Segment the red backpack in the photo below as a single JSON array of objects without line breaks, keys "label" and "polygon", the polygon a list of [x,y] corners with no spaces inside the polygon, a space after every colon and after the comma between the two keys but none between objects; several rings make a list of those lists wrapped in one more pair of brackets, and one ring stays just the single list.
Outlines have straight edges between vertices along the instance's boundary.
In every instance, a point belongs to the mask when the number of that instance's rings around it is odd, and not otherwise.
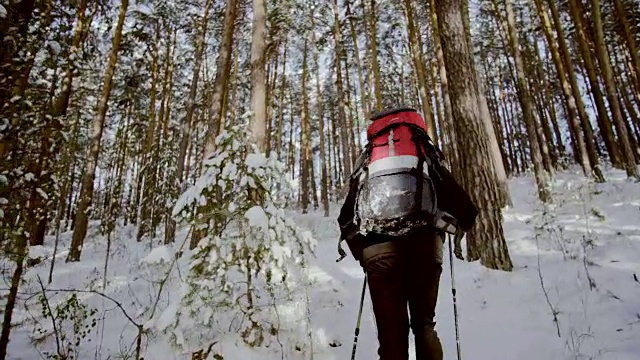
[{"label": "red backpack", "polygon": [[432,161],[439,161],[442,153],[434,152],[435,147],[427,134],[427,127],[422,117],[413,108],[397,108],[374,115],[367,130],[367,144],[363,153],[357,161],[352,179],[359,182],[355,203],[354,216],[360,232],[365,234],[371,232],[399,236],[407,234],[412,230],[427,225],[434,225],[438,220],[439,214],[435,187],[430,176]]},{"label": "red backpack", "polygon": [[370,245],[365,235],[370,232],[396,236],[400,236],[425,226],[432,226],[444,232],[456,235],[457,242],[465,231],[469,231],[474,225],[478,214],[478,210],[469,195],[457,182],[443,164],[444,156],[428,135],[425,123],[421,116],[413,108],[398,108],[374,115],[371,119],[373,123],[368,127],[367,134],[368,142],[365,149],[356,162],[350,181],[348,193],[337,220],[340,227],[340,240],[338,244],[339,261],[347,256],[339,243],[346,241],[355,259],[362,260],[362,250]]}]

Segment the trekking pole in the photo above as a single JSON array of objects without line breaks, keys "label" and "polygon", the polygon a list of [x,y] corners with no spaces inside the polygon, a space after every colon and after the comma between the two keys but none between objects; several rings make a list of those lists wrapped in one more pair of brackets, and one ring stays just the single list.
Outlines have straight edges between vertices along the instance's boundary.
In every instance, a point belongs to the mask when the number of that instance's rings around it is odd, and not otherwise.
[{"label": "trekking pole", "polygon": [[[461,360],[460,339],[458,325],[457,300],[456,302],[456,290],[454,273],[453,254],[451,236],[448,237],[449,243],[449,256],[451,273],[452,293],[453,297],[454,317],[456,337],[457,355],[457,359]],[[458,242],[458,237],[462,237],[463,233],[461,231],[457,231],[455,237],[456,235],[456,245]]]},{"label": "trekking pole", "polygon": [[355,329],[355,334],[353,347],[352,351],[351,360],[355,360],[355,356],[356,352],[357,342],[360,330],[361,317],[362,315],[364,298],[367,284],[367,275],[365,272],[365,275],[360,302],[356,328]]}]

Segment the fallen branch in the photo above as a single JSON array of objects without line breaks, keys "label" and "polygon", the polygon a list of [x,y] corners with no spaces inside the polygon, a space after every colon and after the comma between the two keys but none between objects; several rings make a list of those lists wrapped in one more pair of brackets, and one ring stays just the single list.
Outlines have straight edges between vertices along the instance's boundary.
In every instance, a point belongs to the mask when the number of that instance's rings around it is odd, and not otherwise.
[{"label": "fallen branch", "polygon": [[538,235],[535,236],[536,241],[537,251],[537,268],[541,287],[545,296],[546,301],[551,310],[553,318],[553,322],[555,323],[557,330],[557,334],[561,339],[561,333],[559,325],[559,321],[557,316],[559,312],[553,305],[550,300],[548,293],[548,291],[545,287],[543,277],[541,270],[540,255],[538,241]]},{"label": "fallen branch", "polygon": [[[28,294],[33,296],[42,293],[43,295],[47,292],[75,293],[86,293],[95,294],[100,296],[112,302],[115,306],[119,308],[123,314],[128,320],[132,324],[138,329],[138,333],[136,341],[136,359],[140,359],[142,334],[143,336],[144,330],[143,325],[135,321],[127,312],[121,302],[99,291],[93,290],[64,289],[47,289],[42,286],[42,290],[40,292]],[[39,279],[41,286],[43,282]],[[27,294],[29,293],[21,293],[23,294]]]},{"label": "fallen branch", "polygon": [[56,318],[54,313],[50,306],[49,300],[46,296],[46,293],[44,285],[39,275],[37,278],[42,291],[42,294],[44,298],[44,305],[46,306],[46,310],[51,316],[51,320],[56,342],[56,347],[58,355],[59,356],[63,357],[62,348],[60,342],[60,337],[59,339],[60,334],[56,322]]}]

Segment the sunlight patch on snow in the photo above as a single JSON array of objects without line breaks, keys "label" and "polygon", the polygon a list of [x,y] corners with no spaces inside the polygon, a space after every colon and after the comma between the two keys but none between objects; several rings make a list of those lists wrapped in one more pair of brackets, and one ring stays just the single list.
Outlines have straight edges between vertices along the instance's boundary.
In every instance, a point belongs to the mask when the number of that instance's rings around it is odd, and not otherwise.
[{"label": "sunlight patch on snow", "polygon": [[504,212],[503,217],[505,222],[513,221],[517,221],[524,222],[531,220],[534,216],[530,214],[517,213],[508,211]]},{"label": "sunlight patch on snow", "polygon": [[33,246],[29,247],[28,257],[31,258],[39,258],[39,257],[43,258],[48,257],[49,253],[48,249],[41,245],[36,245],[38,246]]},{"label": "sunlight patch on snow", "polygon": [[558,254],[558,250],[549,250],[538,247],[534,241],[517,241],[519,242],[514,242],[510,244],[510,249],[509,249],[512,253],[516,253],[523,256],[530,256],[545,255]]},{"label": "sunlight patch on snow", "polygon": [[139,263],[146,264],[152,264],[164,262],[169,262],[172,260],[173,256],[171,252],[167,246],[163,245],[155,248],[146,256],[141,259]]},{"label": "sunlight patch on snow", "polygon": [[305,314],[305,307],[302,301],[291,301],[284,304],[280,304],[276,306],[281,321],[285,322],[289,322],[296,323],[303,319]]},{"label": "sunlight patch on snow", "polygon": [[309,267],[308,276],[309,280],[316,282],[324,283],[328,283],[334,281],[334,278],[328,273],[320,267],[316,265],[313,265]]},{"label": "sunlight patch on snow", "polygon": [[609,205],[612,207],[616,207],[627,206],[632,205],[630,206],[640,207],[640,202],[636,201],[632,201],[630,202],[616,202]]},{"label": "sunlight patch on snow", "polygon": [[363,270],[359,265],[355,264],[354,266],[346,267],[341,268],[342,272],[343,272],[352,278],[357,279],[362,279],[364,278],[364,274]]},{"label": "sunlight patch on snow", "polygon": [[179,306],[179,302],[173,302],[163,311],[157,320],[153,319],[144,324],[145,329],[156,328],[162,331],[168,327],[174,320],[176,316]]},{"label": "sunlight patch on snow", "polygon": [[314,334],[315,342],[319,344],[319,345],[323,345],[325,346],[330,343],[332,339],[331,338],[327,333],[327,331],[323,328],[318,328],[314,330]]}]

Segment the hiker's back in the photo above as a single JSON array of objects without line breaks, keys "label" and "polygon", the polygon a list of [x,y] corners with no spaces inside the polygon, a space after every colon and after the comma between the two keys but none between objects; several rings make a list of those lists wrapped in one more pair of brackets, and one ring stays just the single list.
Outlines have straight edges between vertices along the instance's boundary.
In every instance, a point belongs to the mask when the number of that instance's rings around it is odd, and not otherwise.
[{"label": "hiker's back", "polygon": [[379,114],[371,118],[372,122],[367,130],[366,161],[355,175],[360,185],[356,199],[356,211],[355,215],[362,233],[374,233],[399,236],[407,234],[413,230],[433,223],[437,210],[435,189],[428,172],[430,161],[426,154],[424,143],[426,136],[426,126],[419,114],[411,109],[401,108]]},{"label": "hiker's back", "polygon": [[426,228],[432,227],[451,234],[461,231],[468,231],[475,221],[477,210],[468,195],[443,165],[444,156],[427,134],[427,129],[423,119],[413,108],[401,107],[375,114],[370,118],[371,122],[367,129],[367,143],[364,150],[356,162],[350,178],[350,189],[338,219],[341,230],[341,240],[346,240],[353,255],[357,260],[361,260],[362,249],[372,243],[364,240],[368,234],[377,234],[401,237],[415,231],[422,231]]},{"label": "hiker's back", "polygon": [[[381,360],[408,360],[408,336],[410,327],[415,337],[416,360],[442,360],[442,347],[436,333],[434,319],[440,279],[445,232],[455,233],[468,230],[474,223],[477,211],[469,197],[442,164],[443,154],[429,138],[424,120],[413,108],[397,108],[374,115],[367,131],[367,145],[355,165],[350,178],[349,191],[338,219],[341,231],[341,241],[346,240],[352,254],[361,264],[367,275],[380,345],[378,351]],[[342,258],[346,255],[339,245]]]}]

